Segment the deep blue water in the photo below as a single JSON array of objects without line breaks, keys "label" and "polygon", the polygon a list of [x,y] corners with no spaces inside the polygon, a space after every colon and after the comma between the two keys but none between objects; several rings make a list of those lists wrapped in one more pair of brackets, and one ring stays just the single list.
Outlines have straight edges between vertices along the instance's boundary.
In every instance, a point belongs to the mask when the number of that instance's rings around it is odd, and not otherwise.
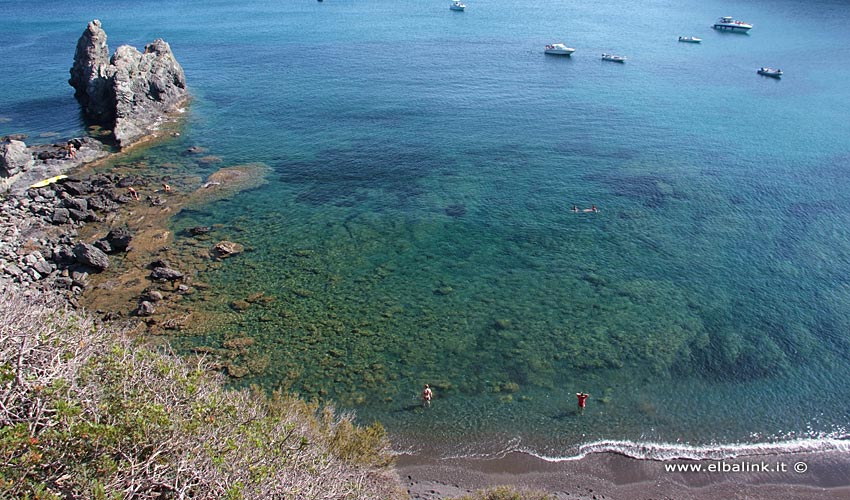
[{"label": "deep blue water", "polygon": [[[449,12],[446,0],[289,0],[242,3],[93,1],[69,8],[67,2],[0,3],[4,70],[0,75],[0,133],[28,133],[33,141],[81,135],[84,126],[67,80],[76,41],[89,19],[101,18],[112,50],[124,42],[141,47],[158,36],[168,40],[186,72],[193,99],[181,138],[147,152],[151,162],[179,162],[188,174],[207,174],[215,167],[179,153],[198,144],[229,165],[261,161],[272,167],[268,185],[232,199],[187,211],[174,219],[175,229],[217,223],[217,234],[249,245],[254,250],[199,278],[217,286],[197,307],[220,312],[223,320],[188,342],[219,347],[228,338],[250,335],[264,364],[242,382],[287,387],[309,397],[331,398],[365,419],[385,422],[400,448],[429,448],[443,455],[493,453],[512,447],[550,456],[575,456],[579,444],[606,441],[686,443],[695,447],[815,438],[824,442],[847,435],[850,363],[850,188],[850,90],[850,12],[842,1],[683,2],[469,1],[466,13]],[[716,32],[709,27],[719,15],[733,15],[756,25],[749,35]],[[227,304],[260,291],[276,301],[237,314]],[[418,408],[418,391],[426,381],[436,386],[437,399],[427,412]],[[560,41],[578,49],[569,59],[543,55],[542,47]],[[592,393],[586,413],[575,413],[575,391]],[[761,65],[783,68],[781,81],[756,75]],[[625,65],[600,61],[602,51],[626,55]],[[571,213],[571,205],[600,207],[600,213]],[[676,42],[681,34],[702,37],[700,45]]]}]

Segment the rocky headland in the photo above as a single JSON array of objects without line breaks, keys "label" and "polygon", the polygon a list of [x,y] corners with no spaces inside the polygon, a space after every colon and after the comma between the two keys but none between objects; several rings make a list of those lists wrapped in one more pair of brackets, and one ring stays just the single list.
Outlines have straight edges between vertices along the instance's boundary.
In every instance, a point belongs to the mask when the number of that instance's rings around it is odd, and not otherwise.
[{"label": "rocky headland", "polygon": [[[141,176],[83,173],[84,169],[111,155],[120,154],[112,145],[91,137],[74,138],[62,143],[28,146],[20,134],[0,138],[0,190],[7,193],[0,202],[0,288],[12,287],[62,293],[74,306],[89,283],[89,276],[108,270],[112,256],[129,252],[133,238],[128,217],[142,205],[163,213],[170,211],[162,197],[148,194],[144,201],[135,189],[142,190],[156,178],[155,174]],[[77,44],[69,82],[76,90],[75,94],[90,124],[111,129],[115,145],[123,148],[157,135],[159,130],[188,99],[184,73],[167,43],[159,39],[146,46],[143,54],[131,46],[121,46],[111,58],[100,21],[94,19],[87,27]],[[34,189],[33,184],[44,179],[56,181]],[[63,175],[73,170],[79,173],[71,177]]]},{"label": "rocky headland", "polygon": [[[64,143],[27,146],[22,135],[0,138],[0,175],[6,195],[0,201],[0,290],[18,289],[35,296],[41,292],[60,293],[71,306],[84,308],[104,319],[126,321],[134,331],[157,334],[210,324],[215,318],[200,318],[186,298],[204,296],[208,287],[196,279],[199,273],[221,266],[223,260],[245,251],[245,247],[214,227],[196,227],[178,236],[169,231],[170,219],[184,208],[210,203],[263,184],[269,167],[259,163],[222,167],[204,180],[188,171],[165,169],[124,150],[131,144],[150,143],[150,137],[166,141],[180,135],[174,112],[187,99],[185,77],[167,44],[160,39],[147,46],[143,54],[130,47],[120,47],[110,61],[105,37],[99,20],[90,23],[78,42],[70,80],[86,116],[98,129],[111,128],[117,145],[90,137],[76,138]],[[189,146],[182,154],[188,163],[204,167],[221,159],[208,155],[205,147]],[[241,371],[231,366],[229,374]],[[36,184],[51,179],[49,185]]]},{"label": "rocky headland", "polygon": [[106,35],[99,20],[92,20],[78,41],[69,83],[76,90],[75,96],[80,103],[87,119],[112,131],[116,144],[123,148],[136,142],[155,131],[169,113],[177,112],[189,98],[184,71],[175,58],[168,43],[159,38],[144,47],[144,53],[128,45],[121,45],[110,58]]},{"label": "rocky headland", "polygon": [[[127,147],[154,139],[168,140],[179,135],[179,121],[172,119],[188,99],[185,76],[166,42],[157,40],[145,47],[143,54],[130,46],[119,47],[111,58],[100,21],[93,20],[78,40],[69,82],[93,130],[110,130],[112,135],[103,142],[93,137],[76,138],[64,143],[27,146],[22,135],[0,138],[0,190],[8,192],[0,201],[0,289],[12,288],[35,294],[47,291],[62,294],[71,305],[88,309],[106,320],[127,320],[135,331],[157,334],[210,323],[215,318],[198,318],[186,297],[205,293],[206,285],[195,280],[199,272],[219,267],[222,261],[246,249],[214,228],[196,227],[177,237],[169,230],[169,219],[185,207],[203,205],[264,184],[268,168],[260,163],[220,168],[205,180],[188,172],[174,177],[147,161],[123,161]],[[221,161],[201,146],[191,146],[183,153],[188,162],[203,166]],[[49,179],[55,182],[39,187],[33,185]]]},{"label": "rocky headland", "polygon": [[117,148],[122,149],[157,136],[163,124],[168,123],[189,99],[184,71],[174,56],[168,43],[159,38],[147,45],[142,53],[129,45],[120,46],[110,58],[106,35],[99,20],[92,20],[78,40],[69,80],[86,119],[91,127],[110,131],[104,142],[92,137],[75,138],[63,143],[27,146],[24,135],[0,136],[0,191],[11,191],[20,196],[34,182],[59,175],[68,170],[106,157]]}]

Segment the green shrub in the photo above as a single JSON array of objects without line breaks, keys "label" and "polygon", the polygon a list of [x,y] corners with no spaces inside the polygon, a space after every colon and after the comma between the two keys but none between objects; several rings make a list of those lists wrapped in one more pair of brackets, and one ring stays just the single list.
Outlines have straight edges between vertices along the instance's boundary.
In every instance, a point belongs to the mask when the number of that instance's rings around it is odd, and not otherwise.
[{"label": "green shrub", "polygon": [[7,293],[0,303],[0,498],[59,499],[130,499],[211,498],[245,499],[292,498],[386,499],[405,498],[392,469],[388,443],[382,426],[357,427],[349,414],[338,415],[331,407],[322,408],[283,393],[266,394],[258,389],[224,390],[222,376],[208,369],[204,358],[181,358],[134,343],[118,330],[98,325],[89,317],[72,312],[59,302]]}]

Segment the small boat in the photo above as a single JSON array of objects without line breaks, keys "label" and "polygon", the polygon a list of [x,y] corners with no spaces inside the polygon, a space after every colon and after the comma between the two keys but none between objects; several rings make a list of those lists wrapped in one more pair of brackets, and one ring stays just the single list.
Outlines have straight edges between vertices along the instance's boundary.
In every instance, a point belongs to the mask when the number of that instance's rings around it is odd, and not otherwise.
[{"label": "small boat", "polygon": [[713,26],[712,28],[723,31],[729,31],[746,32],[751,29],[753,25],[745,22],[733,19],[731,16],[722,16]]},{"label": "small boat", "polygon": [[561,43],[555,43],[553,44],[549,44],[545,46],[544,53],[552,55],[564,55],[568,56],[572,54],[576,49],[568,47]]},{"label": "small boat", "polygon": [[466,6],[459,0],[454,0],[450,6],[450,10],[457,11],[464,11]]},{"label": "small boat", "polygon": [[678,39],[679,42],[696,43],[701,43],[702,39],[692,36],[679,36]]},{"label": "small boat", "polygon": [[780,78],[783,74],[782,69],[776,69],[768,67],[762,67],[756,72],[761,75],[777,78]]},{"label": "small boat", "polygon": [[603,53],[602,55],[602,59],[607,61],[611,61],[615,62],[624,63],[626,59],[625,57],[617,55]]}]

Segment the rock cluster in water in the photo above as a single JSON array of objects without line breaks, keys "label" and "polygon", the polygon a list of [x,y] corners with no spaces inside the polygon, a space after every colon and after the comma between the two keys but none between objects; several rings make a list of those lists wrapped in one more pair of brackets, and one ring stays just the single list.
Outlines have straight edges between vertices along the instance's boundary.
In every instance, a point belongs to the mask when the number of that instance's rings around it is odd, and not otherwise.
[{"label": "rock cluster in water", "polygon": [[173,55],[169,44],[159,38],[146,46],[143,53],[128,45],[120,46],[110,59],[106,35],[99,20],[92,20],[78,41],[69,83],[76,89],[75,96],[81,105],[87,118],[112,130],[115,139],[119,146],[124,147],[151,133],[163,120],[167,113],[175,112],[188,98],[184,71]]}]

